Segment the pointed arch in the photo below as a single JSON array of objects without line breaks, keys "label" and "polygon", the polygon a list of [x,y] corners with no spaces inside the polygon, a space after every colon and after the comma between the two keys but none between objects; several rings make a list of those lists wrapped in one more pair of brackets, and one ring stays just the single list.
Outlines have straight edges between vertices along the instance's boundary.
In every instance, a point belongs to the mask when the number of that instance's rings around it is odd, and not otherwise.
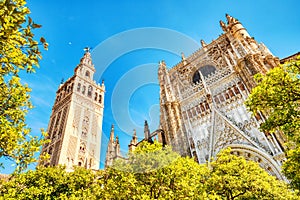
[{"label": "pointed arch", "polygon": [[281,174],[281,169],[278,163],[269,155],[261,150],[249,145],[243,144],[230,144],[225,147],[225,148],[230,147],[232,152],[232,153],[237,155],[242,156],[247,160],[251,160],[256,162],[265,170],[271,175],[275,176],[280,180],[285,180],[286,182],[286,178]]}]

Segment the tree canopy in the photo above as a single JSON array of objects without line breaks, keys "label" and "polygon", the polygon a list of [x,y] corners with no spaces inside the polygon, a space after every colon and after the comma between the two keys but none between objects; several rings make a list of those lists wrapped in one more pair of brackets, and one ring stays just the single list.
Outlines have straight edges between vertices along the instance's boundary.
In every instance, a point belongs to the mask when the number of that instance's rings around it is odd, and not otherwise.
[{"label": "tree canopy", "polygon": [[[0,62],[1,66],[0,71],[0,85],[1,89],[0,96],[0,157],[14,161],[17,165],[16,170],[20,171],[26,168],[29,163],[37,161],[33,154],[39,151],[39,147],[46,141],[30,135],[30,128],[26,125],[25,118],[28,111],[32,106],[29,93],[31,89],[26,84],[22,84],[19,74],[20,71],[34,72],[41,58],[41,53],[38,46],[43,44],[45,49],[48,45],[43,37],[39,42],[35,41],[32,30],[41,26],[33,22],[29,15],[30,11],[26,6],[25,0],[4,0],[0,2]],[[4,163],[0,163],[1,167]]]},{"label": "tree canopy", "polygon": [[287,160],[283,166],[283,171],[287,178],[291,180],[291,185],[296,189],[300,190],[300,135],[300,57],[298,57],[270,70],[266,75],[257,74],[255,78],[258,84],[257,87],[253,88],[246,103],[247,107],[255,114],[258,112],[264,113],[267,117],[264,123],[261,124],[261,130],[265,132],[272,133],[280,132],[287,136],[287,152],[286,150]]},{"label": "tree canopy", "polygon": [[[73,172],[66,172],[64,167],[40,167],[34,171],[31,170],[25,173],[18,174],[1,184],[0,191],[0,198],[7,199],[115,199],[297,199],[294,193],[288,189],[288,185],[284,182],[278,180],[274,177],[269,175],[256,163],[251,161],[247,161],[242,157],[238,157],[230,153],[230,149],[221,152],[208,168],[206,164],[200,165],[191,158],[184,158],[173,152],[170,147],[164,147],[160,144],[156,142],[154,144],[144,143],[137,148],[134,152],[130,153],[128,160],[116,160],[112,166],[104,170],[94,171],[88,170],[80,167],[76,167]],[[136,165],[141,165],[143,170],[138,169]]]}]

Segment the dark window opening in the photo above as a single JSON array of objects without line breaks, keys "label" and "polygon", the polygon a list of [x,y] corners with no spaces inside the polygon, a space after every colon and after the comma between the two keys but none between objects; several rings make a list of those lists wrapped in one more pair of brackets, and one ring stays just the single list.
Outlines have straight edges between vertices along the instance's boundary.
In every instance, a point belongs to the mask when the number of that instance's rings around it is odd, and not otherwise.
[{"label": "dark window opening", "polygon": [[86,86],[83,86],[82,90],[82,94],[85,94]]},{"label": "dark window opening", "polygon": [[88,71],[86,71],[85,75],[86,77],[90,77],[90,72]]},{"label": "dark window opening", "polygon": [[206,77],[207,77],[212,74],[216,71],[216,68],[214,66],[210,65],[206,65],[206,66],[201,67],[194,73],[193,78],[193,83],[196,84],[200,82],[201,82],[201,78],[199,72],[200,71],[203,76]]},{"label": "dark window opening", "polygon": [[99,103],[102,103],[102,97],[103,96],[99,95]]},{"label": "dark window opening", "polygon": [[92,95],[92,86],[89,86],[88,89],[88,97],[91,97]]},{"label": "dark window opening", "polygon": [[198,84],[200,81],[200,75],[198,71],[196,72],[195,73],[193,77],[193,82],[194,84]]}]

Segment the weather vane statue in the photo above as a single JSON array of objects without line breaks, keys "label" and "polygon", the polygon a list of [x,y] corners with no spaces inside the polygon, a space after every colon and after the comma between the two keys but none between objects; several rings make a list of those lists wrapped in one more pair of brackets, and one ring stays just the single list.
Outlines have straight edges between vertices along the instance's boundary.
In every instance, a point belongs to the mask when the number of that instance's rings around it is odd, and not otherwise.
[{"label": "weather vane statue", "polygon": [[90,47],[85,47],[84,50],[85,52],[89,52],[89,54],[92,48]]}]

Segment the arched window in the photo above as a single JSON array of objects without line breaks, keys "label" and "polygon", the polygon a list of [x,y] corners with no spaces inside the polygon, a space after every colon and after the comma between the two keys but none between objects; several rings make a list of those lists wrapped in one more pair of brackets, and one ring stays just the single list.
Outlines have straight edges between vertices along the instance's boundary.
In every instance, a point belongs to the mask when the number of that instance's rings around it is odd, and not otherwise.
[{"label": "arched window", "polygon": [[80,92],[81,84],[79,82],[77,86],[77,91]]},{"label": "arched window", "polygon": [[88,126],[89,124],[89,120],[88,116],[85,116],[83,120],[83,126]]},{"label": "arched window", "polygon": [[87,93],[88,97],[90,97],[92,96],[92,88],[93,90],[92,86],[89,86],[88,89],[88,95]]},{"label": "arched window", "polygon": [[97,101],[98,95],[98,93],[96,91],[95,94],[94,100]]},{"label": "arched window", "polygon": [[86,138],[87,137],[87,133],[86,130],[83,130],[82,133],[82,138]]},{"label": "arched window", "polygon": [[81,142],[79,150],[80,153],[85,153],[86,149],[86,146],[84,142]]},{"label": "arched window", "polygon": [[102,103],[102,95],[99,95],[99,103]]},{"label": "arched window", "polygon": [[88,137],[87,136],[87,129],[85,127],[82,131],[81,137],[84,138]]},{"label": "arched window", "polygon": [[201,80],[199,72],[199,70],[204,77],[208,77],[209,75],[214,73],[216,70],[216,68],[214,66],[210,65],[206,65],[202,67],[201,67],[194,73],[193,78],[193,83],[196,84],[200,82],[201,82]]},{"label": "arched window", "polygon": [[85,74],[86,77],[90,77],[90,72],[87,70]]}]

